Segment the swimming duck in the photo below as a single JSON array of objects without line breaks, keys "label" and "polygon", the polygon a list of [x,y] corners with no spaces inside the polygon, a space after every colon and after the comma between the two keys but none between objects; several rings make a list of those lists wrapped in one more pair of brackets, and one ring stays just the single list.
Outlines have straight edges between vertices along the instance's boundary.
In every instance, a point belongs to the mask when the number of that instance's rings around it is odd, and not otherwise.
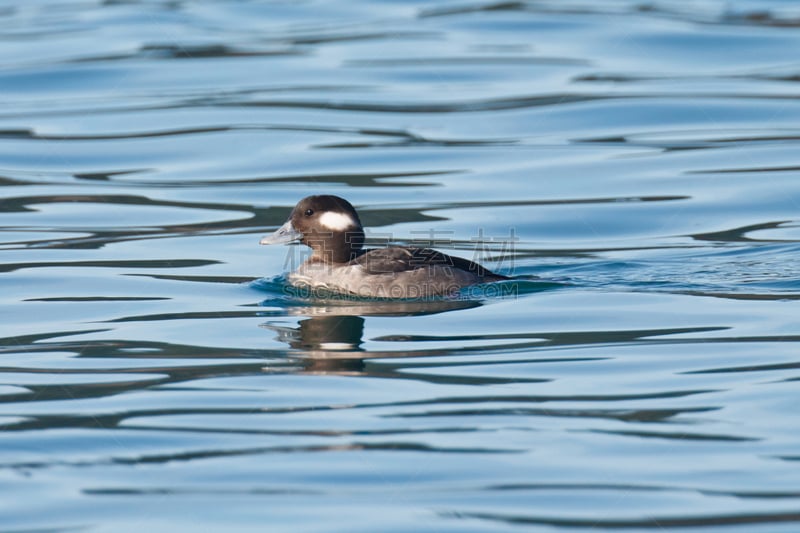
[{"label": "swimming duck", "polygon": [[304,198],[295,206],[286,222],[272,234],[261,239],[260,244],[281,244],[297,241],[310,247],[313,252],[310,258],[287,277],[291,285],[373,298],[422,298],[439,295],[450,295],[465,287],[476,284],[509,279],[505,276],[494,273],[474,262],[458,257],[453,257],[431,249],[399,246],[365,250],[363,246],[365,234],[356,210],[346,199],[330,195],[315,195]]}]

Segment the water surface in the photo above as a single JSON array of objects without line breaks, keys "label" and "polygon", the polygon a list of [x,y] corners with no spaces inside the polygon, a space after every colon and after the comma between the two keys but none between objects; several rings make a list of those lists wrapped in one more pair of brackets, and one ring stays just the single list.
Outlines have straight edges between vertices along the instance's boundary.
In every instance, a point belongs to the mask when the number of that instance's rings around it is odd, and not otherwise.
[{"label": "water surface", "polygon": [[[800,521],[800,437],[796,429],[800,334],[800,198],[799,7],[779,0],[660,2],[465,2],[53,1],[0,3],[0,422],[0,531],[509,531],[795,531]],[[259,236],[278,228],[298,199],[313,193],[338,194],[356,204],[372,243],[427,244],[516,277],[498,289],[435,302],[351,302],[302,299],[282,289],[279,275],[303,259],[300,247],[258,247]]]}]

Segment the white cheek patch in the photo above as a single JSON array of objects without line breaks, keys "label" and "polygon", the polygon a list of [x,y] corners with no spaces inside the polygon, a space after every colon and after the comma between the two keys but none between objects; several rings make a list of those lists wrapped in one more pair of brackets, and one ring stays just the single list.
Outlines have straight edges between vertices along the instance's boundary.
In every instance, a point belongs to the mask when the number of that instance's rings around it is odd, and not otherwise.
[{"label": "white cheek patch", "polygon": [[325,228],[332,231],[342,231],[353,228],[357,226],[353,218],[346,214],[334,212],[324,212],[319,219],[319,223]]},{"label": "white cheek patch", "polygon": [[350,343],[328,342],[324,342],[319,345],[320,349],[325,350],[351,350],[355,348],[355,345]]}]

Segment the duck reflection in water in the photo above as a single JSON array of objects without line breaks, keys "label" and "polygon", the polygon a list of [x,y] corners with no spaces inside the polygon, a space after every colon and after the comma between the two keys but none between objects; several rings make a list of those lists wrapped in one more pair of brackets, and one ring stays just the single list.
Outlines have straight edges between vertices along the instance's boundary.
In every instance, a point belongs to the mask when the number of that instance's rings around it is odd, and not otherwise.
[{"label": "duck reflection in water", "polygon": [[421,316],[481,306],[479,301],[456,300],[442,301],[362,302],[352,305],[322,306],[298,306],[284,309],[287,316],[306,316],[293,327],[268,322],[260,326],[277,333],[277,339],[287,344],[302,361],[305,371],[335,373],[361,373],[364,369],[365,360],[372,358],[395,357],[399,355],[413,355],[406,352],[372,352],[362,349],[364,326],[367,318],[382,316]]}]

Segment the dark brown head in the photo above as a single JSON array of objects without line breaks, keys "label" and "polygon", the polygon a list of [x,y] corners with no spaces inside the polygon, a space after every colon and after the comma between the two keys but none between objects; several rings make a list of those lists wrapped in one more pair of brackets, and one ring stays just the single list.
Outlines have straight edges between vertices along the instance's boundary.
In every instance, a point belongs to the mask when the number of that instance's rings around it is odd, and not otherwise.
[{"label": "dark brown head", "polygon": [[293,209],[286,223],[274,233],[260,240],[260,244],[276,244],[298,241],[313,249],[312,259],[328,263],[345,263],[357,256],[363,246],[364,234],[358,215],[352,205],[347,201],[339,197],[330,195],[318,195],[304,198]]}]

